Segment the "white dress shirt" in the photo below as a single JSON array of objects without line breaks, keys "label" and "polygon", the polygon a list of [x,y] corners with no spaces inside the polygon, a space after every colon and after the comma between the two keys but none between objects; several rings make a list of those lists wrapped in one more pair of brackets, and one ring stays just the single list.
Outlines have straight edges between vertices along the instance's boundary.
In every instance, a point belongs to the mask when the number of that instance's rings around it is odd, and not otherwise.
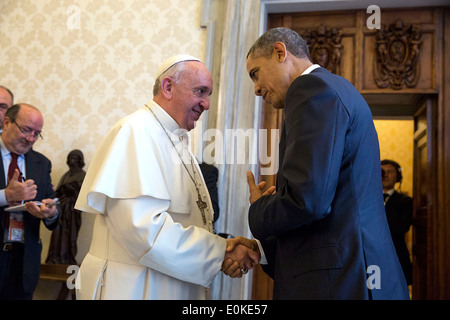
[{"label": "white dress shirt", "polygon": [[[0,136],[0,148],[4,172],[5,185],[7,185],[8,181],[8,174],[9,166],[11,162],[11,153],[6,147],[3,142],[3,141]],[[24,180],[26,176],[25,159],[24,155],[20,155],[17,159],[18,166]],[[4,206],[8,205],[5,194],[5,190],[3,189],[1,190],[0,191],[0,206]]]}]

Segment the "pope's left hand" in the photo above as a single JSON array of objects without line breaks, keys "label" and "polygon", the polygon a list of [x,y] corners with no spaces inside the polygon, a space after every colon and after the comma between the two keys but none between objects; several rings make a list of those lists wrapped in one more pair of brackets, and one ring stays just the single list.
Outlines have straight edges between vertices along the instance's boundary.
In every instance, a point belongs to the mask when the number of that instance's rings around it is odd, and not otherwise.
[{"label": "pope's left hand", "polygon": [[42,205],[38,206],[33,201],[27,202],[25,204],[25,209],[32,215],[40,219],[50,218],[54,217],[57,213],[57,207],[52,199],[45,199],[43,200],[42,201]]}]

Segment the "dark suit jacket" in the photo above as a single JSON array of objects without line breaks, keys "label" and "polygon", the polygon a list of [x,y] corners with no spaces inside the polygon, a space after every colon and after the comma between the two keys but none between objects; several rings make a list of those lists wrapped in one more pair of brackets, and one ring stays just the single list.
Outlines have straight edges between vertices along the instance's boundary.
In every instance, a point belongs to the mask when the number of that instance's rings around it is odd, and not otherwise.
[{"label": "dark suit jacket", "polygon": [[385,206],[386,213],[389,226],[393,242],[408,285],[412,283],[412,266],[405,240],[405,233],[408,232],[412,222],[412,198],[396,191],[388,199]]},{"label": "dark suit jacket", "polygon": [[[275,195],[262,197],[251,205],[249,215],[249,224],[254,237],[260,240],[270,264],[262,267],[274,280],[274,299],[409,299],[408,290],[390,235],[384,208],[380,170],[380,158],[377,134],[374,128],[371,112],[364,99],[348,81],[319,67],[308,75],[301,76],[292,83],[287,93],[284,110],[285,114],[279,148],[280,166],[277,176],[277,191]],[[374,289],[369,290],[365,280],[369,277]]]},{"label": "dark suit jacket", "polygon": [[217,221],[219,217],[220,211],[219,207],[218,190],[217,186],[218,176],[218,169],[214,166],[210,164],[204,162],[199,164],[203,176],[210,196],[213,207],[214,213],[214,217],[213,222]]},{"label": "dark suit jacket", "polygon": [[[34,292],[36,286],[39,279],[41,258],[41,254],[42,246],[40,238],[40,223],[41,219],[39,219],[26,212],[24,215],[25,238],[23,268],[23,282],[25,287],[25,291],[30,293]],[[37,194],[35,200],[40,200],[48,198],[54,198],[55,194],[52,187],[50,174],[51,170],[51,162],[45,156],[38,152],[31,150],[25,154],[26,175],[26,179],[33,179],[37,187]],[[0,219],[1,223],[0,234],[0,241],[3,242],[4,230],[4,221],[5,207],[0,207]],[[0,165],[0,189],[5,189],[6,185],[4,177],[5,175],[3,165]],[[44,222],[49,230],[53,230],[58,225],[58,219],[54,219],[48,226],[44,219]]]}]

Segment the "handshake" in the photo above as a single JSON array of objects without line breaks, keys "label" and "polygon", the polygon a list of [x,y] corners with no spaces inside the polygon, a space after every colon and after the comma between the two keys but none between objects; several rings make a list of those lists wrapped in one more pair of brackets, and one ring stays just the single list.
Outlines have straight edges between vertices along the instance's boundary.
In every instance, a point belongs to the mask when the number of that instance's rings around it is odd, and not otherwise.
[{"label": "handshake", "polygon": [[227,239],[227,245],[224,259],[222,266],[221,271],[232,278],[240,278],[256,265],[260,263],[261,255],[256,240],[252,240],[239,236],[233,239]]},{"label": "handshake", "polygon": [[[233,278],[240,278],[257,264],[259,264],[261,258],[261,254],[256,240],[252,240],[239,236],[233,239],[227,239],[227,246],[225,255],[221,270],[225,274]],[[261,191],[266,187],[266,182],[263,181],[256,185],[254,177],[251,171],[247,171],[247,180],[250,192],[249,202],[252,204],[262,196],[275,194],[276,190],[274,186],[269,187],[265,192]]]}]

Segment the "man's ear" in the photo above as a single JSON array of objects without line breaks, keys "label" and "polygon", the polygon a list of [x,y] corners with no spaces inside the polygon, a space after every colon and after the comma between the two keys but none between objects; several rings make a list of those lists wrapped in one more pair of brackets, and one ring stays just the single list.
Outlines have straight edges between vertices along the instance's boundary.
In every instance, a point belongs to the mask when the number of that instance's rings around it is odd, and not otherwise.
[{"label": "man's ear", "polygon": [[171,79],[167,77],[165,78],[163,78],[161,82],[161,92],[166,99],[169,100],[172,98],[173,92],[172,93],[173,87],[173,83]]},{"label": "man's ear", "polygon": [[277,55],[276,56],[277,60],[281,63],[286,59],[287,55],[287,50],[285,44],[281,42],[276,42],[273,46],[273,53]]},{"label": "man's ear", "polygon": [[4,129],[6,125],[7,128],[11,122],[10,118],[7,116],[5,116],[3,122],[3,127]]}]

